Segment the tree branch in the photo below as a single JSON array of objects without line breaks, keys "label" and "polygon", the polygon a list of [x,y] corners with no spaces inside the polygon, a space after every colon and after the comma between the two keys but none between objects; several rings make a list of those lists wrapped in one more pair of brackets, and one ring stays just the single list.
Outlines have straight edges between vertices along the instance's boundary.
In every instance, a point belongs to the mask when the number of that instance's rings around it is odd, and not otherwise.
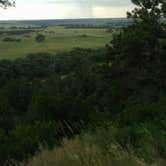
[{"label": "tree branch", "polygon": [[0,7],[6,9],[8,7],[15,6],[15,2],[12,0],[0,0]]}]

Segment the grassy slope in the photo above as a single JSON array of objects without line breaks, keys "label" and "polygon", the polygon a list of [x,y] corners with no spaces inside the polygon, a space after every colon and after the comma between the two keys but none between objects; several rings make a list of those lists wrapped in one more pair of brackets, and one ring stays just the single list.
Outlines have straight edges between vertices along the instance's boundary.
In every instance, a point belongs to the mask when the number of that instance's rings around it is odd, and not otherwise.
[{"label": "grassy slope", "polygon": [[[6,58],[13,59],[19,57],[25,56],[26,54],[40,52],[46,52],[53,53],[61,51],[66,51],[70,50],[75,47],[89,48],[93,48],[102,47],[108,42],[109,42],[111,38],[111,34],[107,33],[106,34],[106,29],[67,29],[63,27],[49,27],[43,32],[42,32],[46,37],[46,38],[45,42],[41,43],[36,43],[34,38],[35,38],[36,33],[30,34],[30,37],[26,37],[23,35],[11,36],[13,37],[22,39],[22,41],[20,42],[4,42],[0,41],[0,59]],[[83,33],[87,35],[87,37],[82,37]],[[0,39],[1,40],[7,36],[1,36]]]},{"label": "grassy slope", "polygon": [[144,160],[135,156],[132,152],[128,152],[124,150],[118,145],[114,144],[110,144],[109,147],[108,151],[104,153],[102,149],[96,144],[88,142],[86,137],[86,141],[79,138],[74,138],[76,139],[68,140],[64,140],[62,146],[63,147],[59,147],[52,149],[54,150],[48,150],[44,149],[38,154],[31,159],[28,164],[21,164],[21,166],[74,166],[164,166],[165,161],[160,160],[155,163],[151,164],[147,164]]}]

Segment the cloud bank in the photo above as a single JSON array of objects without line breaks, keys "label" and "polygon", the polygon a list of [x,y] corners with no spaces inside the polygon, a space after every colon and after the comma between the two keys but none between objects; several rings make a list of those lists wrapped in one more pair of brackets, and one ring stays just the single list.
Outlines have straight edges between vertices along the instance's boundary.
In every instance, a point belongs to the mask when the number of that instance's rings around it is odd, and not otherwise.
[{"label": "cloud bank", "polygon": [[46,3],[55,4],[59,3],[64,4],[62,3],[74,4],[72,3],[77,4],[88,3],[93,5],[102,6],[109,6],[107,5],[113,6],[117,6],[115,7],[120,6],[127,6],[131,5],[131,0],[48,0],[44,2]]},{"label": "cloud bank", "polygon": [[125,17],[126,15],[126,11],[128,11],[132,9],[133,8],[132,3],[128,0],[27,0],[16,0],[16,8],[11,8],[6,10],[0,9],[0,20],[19,19],[57,19],[78,18],[106,18]]}]

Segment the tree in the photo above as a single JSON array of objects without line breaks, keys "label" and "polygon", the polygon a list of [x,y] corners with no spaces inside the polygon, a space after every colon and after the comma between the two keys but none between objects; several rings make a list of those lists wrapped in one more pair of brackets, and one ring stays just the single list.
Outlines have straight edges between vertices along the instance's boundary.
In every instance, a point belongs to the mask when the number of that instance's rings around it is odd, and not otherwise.
[{"label": "tree", "polygon": [[162,46],[161,39],[163,40],[165,37],[165,31],[164,24],[161,24],[161,19],[165,17],[166,15],[166,1],[164,0],[132,0],[133,3],[138,7],[133,10],[132,12],[128,12],[127,14],[129,18],[133,18],[138,24],[137,23],[137,27],[141,28],[141,31],[146,33],[143,34],[150,36],[149,41],[148,39],[146,43],[147,47],[149,45],[147,52],[147,54],[151,55],[151,57],[149,56],[150,59],[155,59],[158,63],[158,67],[160,66],[161,62],[161,57],[160,55]]},{"label": "tree", "polygon": [[15,6],[15,2],[12,0],[13,1],[9,0],[0,0],[0,7],[5,8],[6,10],[6,8],[11,6]]},{"label": "tree", "polygon": [[42,34],[38,34],[35,39],[36,41],[36,42],[40,43],[44,41],[45,40],[45,36]]},{"label": "tree", "polygon": [[[165,34],[165,30],[164,26],[160,20],[164,17],[165,13],[165,0],[134,0],[132,1],[137,7],[131,12],[127,13],[128,17],[133,19],[134,23],[130,26],[122,29],[120,33],[115,35],[111,43],[107,45],[108,49],[108,56],[107,54],[109,65],[111,61],[110,82],[111,86],[114,87],[120,91],[119,95],[115,101],[122,102],[121,110],[123,110],[127,103],[129,98],[128,97],[133,95],[137,91],[141,92],[142,90],[142,95],[139,95],[139,98],[149,98],[146,96],[151,96],[155,97],[165,93],[166,91],[166,87],[164,90],[166,80],[165,75],[165,69],[166,67],[164,46],[161,45],[161,41],[166,40]],[[112,89],[110,93],[114,94],[114,92]],[[119,81],[120,83],[119,87],[117,86]],[[153,90],[157,87],[158,90]],[[116,94],[118,93],[116,89]],[[163,47],[163,51],[161,48]]]},{"label": "tree", "polygon": [[[131,64],[135,67],[139,65],[143,66],[149,64],[150,60],[152,63],[152,61],[159,64],[161,62],[160,57],[160,40],[164,35],[164,29],[161,24],[160,19],[165,16],[165,9],[166,1],[164,0],[132,0],[133,3],[139,7],[135,8],[132,12],[127,12],[128,18],[134,19],[135,24],[125,29],[118,35],[116,35],[111,43],[111,48],[110,59],[118,61],[118,63],[122,62],[121,66],[125,67],[126,69],[126,65],[131,67]],[[125,58],[126,62],[123,62]]]},{"label": "tree", "polygon": [[161,17],[165,17],[166,11],[166,1],[164,0],[130,0],[137,6],[139,7],[137,8],[136,8],[131,12],[127,12],[128,17],[131,18],[136,18],[140,19],[144,21],[158,21]]}]

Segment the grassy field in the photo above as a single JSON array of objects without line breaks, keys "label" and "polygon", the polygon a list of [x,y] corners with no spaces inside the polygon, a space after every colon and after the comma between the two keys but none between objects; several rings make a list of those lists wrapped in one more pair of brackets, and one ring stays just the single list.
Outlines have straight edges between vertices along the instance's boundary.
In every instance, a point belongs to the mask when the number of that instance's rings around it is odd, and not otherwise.
[{"label": "grassy field", "polygon": [[[35,40],[36,32],[29,33],[28,35],[24,34],[25,35],[14,35],[10,36],[4,34],[0,36],[0,59],[14,59],[18,57],[23,57],[30,53],[44,52],[55,53],[63,51],[67,51],[70,50],[75,47],[90,48],[95,48],[104,47],[106,43],[110,41],[112,36],[111,33],[106,32],[106,29],[88,28],[81,29],[81,28],[76,29],[76,28],[73,29],[65,28],[61,26],[49,26],[51,27],[44,28],[40,33],[44,34],[46,38],[44,42],[38,44]],[[1,41],[6,37],[10,37],[14,38],[21,39],[21,42],[7,42]]]}]

